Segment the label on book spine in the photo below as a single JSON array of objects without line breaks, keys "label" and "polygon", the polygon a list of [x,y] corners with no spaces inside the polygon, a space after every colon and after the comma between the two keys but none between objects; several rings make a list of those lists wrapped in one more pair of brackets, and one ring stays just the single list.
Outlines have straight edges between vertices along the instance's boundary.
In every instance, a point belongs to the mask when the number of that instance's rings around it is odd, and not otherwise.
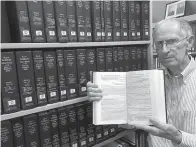
[{"label": "label on book spine", "polygon": [[76,50],[77,62],[77,68],[78,80],[78,84],[79,96],[86,96],[87,92],[86,94],[87,90],[86,92],[87,75],[87,70],[86,55],[86,49],[78,49]]},{"label": "label on book spine", "polygon": [[88,49],[86,50],[87,58],[87,68],[88,74],[87,72],[88,80],[89,82],[90,80],[90,71],[96,71],[97,67],[96,69],[96,50],[94,49]]},{"label": "label on book spine", "polygon": [[30,51],[17,51],[16,53],[17,67],[19,83],[20,91],[20,95],[21,99],[22,109],[29,109],[35,107],[37,104],[37,98],[36,100],[35,86],[34,71],[33,67],[32,52]]},{"label": "label on book spine", "polygon": [[59,85],[60,93],[60,100],[62,101],[67,100],[67,90],[68,88],[66,84],[65,77],[65,69],[64,65],[65,67],[64,62],[64,54],[63,50],[57,50],[56,52],[57,56],[57,60],[58,74]]},{"label": "label on book spine", "polygon": [[59,101],[58,83],[57,74],[57,68],[56,59],[56,55],[55,51],[45,51],[44,53],[45,67],[45,71],[47,87],[48,95],[48,102],[50,103],[54,103]]},{"label": "label on book spine", "polygon": [[98,48],[96,49],[97,53],[97,70],[100,71],[105,71],[105,49],[103,48]]},{"label": "label on book spine", "polygon": [[16,118],[11,120],[13,132],[14,142],[15,147],[25,147],[25,143],[24,132],[24,126],[21,118]]},{"label": "label on book spine", "polygon": [[113,71],[113,52],[112,48],[105,48],[105,56],[106,60],[105,58],[106,65],[105,63],[106,69],[106,71],[111,71],[109,72]]},{"label": "label on book spine", "polygon": [[124,41],[128,41],[128,23],[129,19],[128,14],[128,1],[120,1],[120,5],[121,17],[121,40]]},{"label": "label on book spine", "polygon": [[121,23],[120,18],[121,20],[120,15],[120,2],[118,1],[113,1],[113,40],[116,41],[120,41],[121,36],[120,25],[120,21]]},{"label": "label on book spine", "polygon": [[68,85],[68,97],[69,99],[74,98],[76,98],[77,94],[77,74],[76,61],[76,57],[75,50],[64,50],[65,69],[66,83],[67,87]]},{"label": "label on book spine", "polygon": [[18,80],[17,76],[16,67],[15,56],[13,52],[1,52],[1,75],[1,83],[2,101],[4,113],[10,113],[15,112],[20,110],[20,102],[18,84]]},{"label": "label on book spine", "polygon": [[68,29],[67,14],[67,9],[66,2],[64,1],[59,0],[54,2],[55,4],[55,11],[56,23],[58,35],[58,41],[63,43],[68,42]]},{"label": "label on book spine", "polygon": [[56,26],[55,18],[54,13],[54,2],[50,0],[45,0],[47,1],[43,1],[44,16],[45,22],[45,29],[47,42],[57,42]]},{"label": "label on book spine", "polygon": [[27,147],[39,147],[40,145],[39,134],[39,130],[38,119],[37,114],[33,114],[31,115],[25,116],[23,117],[24,127],[25,138],[26,144]]},{"label": "label on book spine", "polygon": [[34,69],[35,76],[36,90],[38,103],[39,107],[41,105],[46,105],[47,103],[47,97],[46,86],[44,69],[44,65],[43,52],[41,51],[33,51],[33,55]]},{"label": "label on book spine", "polygon": [[91,17],[91,6],[90,1],[83,1],[84,9],[84,18],[85,28],[84,26],[85,30],[85,34],[86,38],[85,41],[90,42],[92,41],[92,29],[91,20],[92,22]]},{"label": "label on book spine", "polygon": [[43,12],[42,1],[35,0],[33,1],[27,1],[28,5],[29,14],[30,24],[32,35],[32,41],[35,42],[46,42],[44,26]]},{"label": "label on book spine", "polygon": [[11,121],[5,121],[1,122],[1,146],[4,147],[14,147],[14,143],[12,130],[12,126],[10,122]]}]

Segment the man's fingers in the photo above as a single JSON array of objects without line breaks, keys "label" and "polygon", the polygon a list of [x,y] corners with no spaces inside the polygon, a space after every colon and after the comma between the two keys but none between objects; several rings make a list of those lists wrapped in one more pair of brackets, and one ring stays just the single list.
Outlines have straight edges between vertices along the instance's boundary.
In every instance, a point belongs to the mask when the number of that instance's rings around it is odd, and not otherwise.
[{"label": "man's fingers", "polygon": [[94,88],[90,87],[88,89],[87,87],[87,92],[102,93],[102,90],[98,88]]},{"label": "man's fingers", "polygon": [[87,85],[87,87],[98,88],[98,85],[91,82],[88,82]]},{"label": "man's fingers", "polygon": [[121,124],[123,125],[117,125],[121,128],[130,129],[135,129],[135,126],[126,124]]},{"label": "man's fingers", "polygon": [[158,135],[162,132],[164,132],[159,129],[155,127],[146,125],[136,124],[138,125],[133,125],[138,129],[140,129],[150,133],[154,135]]},{"label": "man's fingers", "polygon": [[88,96],[91,97],[102,97],[102,94],[100,93],[88,92]]},{"label": "man's fingers", "polygon": [[100,97],[91,97],[90,96],[89,101],[98,101],[102,98]]},{"label": "man's fingers", "polygon": [[169,126],[167,125],[169,124],[165,124],[160,122],[156,119],[154,118],[150,118],[149,121],[156,127],[164,131],[167,131]]}]

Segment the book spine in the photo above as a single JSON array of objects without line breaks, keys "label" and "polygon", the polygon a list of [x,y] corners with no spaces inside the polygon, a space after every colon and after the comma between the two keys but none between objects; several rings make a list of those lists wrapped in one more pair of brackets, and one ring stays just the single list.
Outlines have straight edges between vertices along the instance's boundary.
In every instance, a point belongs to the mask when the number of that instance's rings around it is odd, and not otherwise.
[{"label": "book spine", "polygon": [[113,69],[115,72],[119,71],[118,58],[118,47],[113,47]]},{"label": "book spine", "polygon": [[76,50],[77,62],[77,68],[78,80],[77,84],[78,82],[78,88],[79,96],[86,96],[87,92],[86,90],[87,78],[87,70],[86,55],[86,49],[78,49]]},{"label": "book spine", "polygon": [[54,2],[51,0],[46,0],[44,1],[43,2],[43,9],[44,13],[45,27],[46,38],[47,42],[57,42],[56,26],[55,18],[54,13]]},{"label": "book spine", "polygon": [[90,42],[92,42],[92,27],[91,20],[92,22],[91,18],[91,14],[92,10],[91,12],[91,6],[90,1],[83,1],[84,5],[84,18],[85,28],[84,26],[85,30],[85,34],[86,38],[85,41]]},{"label": "book spine", "polygon": [[77,31],[76,24],[77,26],[76,19],[76,12],[75,8],[76,10],[75,2],[73,1],[66,1],[67,7],[67,14],[68,22],[69,40],[71,42],[77,42]]},{"label": "book spine", "polygon": [[128,1],[120,1],[120,5],[121,19],[121,40],[124,41],[128,41],[128,23],[129,19],[128,14]]},{"label": "book spine", "polygon": [[100,9],[101,13],[100,17],[101,15],[101,41],[104,42],[105,40],[105,24],[104,11],[104,1],[102,0],[100,1],[100,5],[101,11]]},{"label": "book spine", "polygon": [[124,71],[124,48],[122,47],[118,47],[118,58],[119,66],[119,70],[120,72]]},{"label": "book spine", "polygon": [[135,1],[135,26],[136,36],[136,40],[141,40],[141,2],[139,1]]},{"label": "book spine", "polygon": [[61,141],[61,146],[64,147],[70,147],[70,142],[68,124],[69,126],[68,121],[68,112],[66,107],[61,107],[63,108],[59,108],[58,111],[59,128],[59,130]]},{"label": "book spine", "polygon": [[11,37],[13,40],[14,41],[25,43],[28,43],[32,41],[31,35],[30,31],[29,18],[27,7],[27,2],[25,1],[12,1],[7,3],[8,13],[10,23]]},{"label": "book spine", "polygon": [[68,118],[69,128],[70,142],[72,147],[78,146],[78,136],[77,121],[77,115],[76,108],[72,105],[71,105],[67,107],[68,109]]},{"label": "book spine", "polygon": [[113,40],[116,41],[120,41],[121,35],[120,26],[121,28],[120,23],[121,22],[120,19],[121,21],[120,14],[120,2],[118,1],[113,1]]},{"label": "book spine", "polygon": [[67,90],[68,88],[66,84],[65,77],[66,79],[65,74],[65,69],[64,65],[65,67],[64,59],[64,55],[63,50],[57,50],[56,53],[57,57],[57,61],[58,77],[59,77],[58,80],[59,86],[60,96],[60,100],[63,101],[67,100],[68,99],[67,94]]},{"label": "book spine", "polygon": [[10,113],[15,112],[20,110],[20,102],[18,84],[18,79],[17,75],[16,68],[15,56],[13,52],[1,52],[1,75],[1,85],[2,99],[3,109],[4,113]]},{"label": "book spine", "polygon": [[135,16],[136,11],[135,8],[135,1],[129,1],[129,40],[136,40],[136,24],[135,19],[136,21]]},{"label": "book spine", "polygon": [[103,139],[103,130],[102,125],[96,125],[95,128],[95,132],[96,144],[100,143]]},{"label": "book spine", "polygon": [[42,5],[42,1],[35,0],[33,1],[27,1],[29,14],[30,25],[32,37],[32,42],[46,42],[45,32],[44,27],[43,10]]},{"label": "book spine", "polygon": [[136,52],[137,48],[134,46],[132,46],[130,52],[130,61],[131,59],[130,64],[131,62],[130,67],[131,72],[132,71],[136,71],[137,69],[137,60],[136,62],[137,57],[137,53]]},{"label": "book spine", "polygon": [[98,48],[96,49],[97,53],[97,71],[105,71],[105,49],[103,48]]},{"label": "book spine", "polygon": [[142,32],[142,39],[145,40],[149,40],[150,38],[150,29],[149,25],[150,23],[149,21],[150,17],[149,2],[147,1],[143,1],[141,7],[141,22],[142,26],[141,24]]},{"label": "book spine", "polygon": [[113,71],[113,52],[112,48],[105,48],[105,57],[106,59],[105,60],[106,64],[105,62],[106,71],[111,71],[109,72]]},{"label": "book spine", "polygon": [[77,113],[77,118],[78,128],[79,144],[80,147],[87,147],[87,140],[86,142],[87,136],[86,128],[85,113],[85,105],[83,104],[78,104],[76,105]]},{"label": "book spine", "polygon": [[118,125],[111,125],[110,124],[109,133],[111,137],[116,135],[117,133]]},{"label": "book spine", "polygon": [[54,2],[55,4],[55,14],[56,22],[58,37],[58,41],[62,43],[64,43],[68,42],[69,38],[68,37],[68,28],[67,13],[67,9],[66,2],[64,1],[59,0]]},{"label": "book spine", "polygon": [[10,121],[6,120],[7,121],[2,121],[1,124],[1,146],[4,147],[14,147],[14,143],[12,130],[12,126]]},{"label": "book spine", "polygon": [[64,50],[65,69],[66,83],[67,87],[68,85],[68,92],[67,90],[68,98],[68,99],[72,99],[77,97],[78,90],[77,85],[77,76],[76,59],[76,55],[75,50]]},{"label": "book spine", "polygon": [[137,66],[137,70],[142,70],[142,50],[141,46],[139,46],[137,47],[136,56]]},{"label": "book spine", "polygon": [[148,68],[148,57],[147,46],[143,46],[142,49],[142,70],[147,70]]},{"label": "book spine", "polygon": [[124,64],[125,62],[124,67],[124,71],[127,71],[125,72],[130,71],[130,66],[129,68],[130,60],[130,51],[129,53],[130,49],[129,48],[131,47],[124,47]]},{"label": "book spine", "polygon": [[88,79],[87,77],[88,81],[90,81],[90,72],[92,71],[96,71],[97,70],[96,65],[96,50],[94,49],[88,49],[86,50],[87,60],[87,75]]},{"label": "book spine", "polygon": [[44,71],[45,73],[44,65],[43,52],[41,51],[33,51],[33,55],[34,69],[35,77],[36,89],[38,104],[39,106],[44,105],[48,104],[47,103],[47,95],[46,88],[45,75]]},{"label": "book spine", "polygon": [[93,113],[92,115],[93,111],[92,104],[93,103],[89,102],[85,104],[85,113],[86,113],[85,117],[86,123],[85,122],[86,126],[87,138],[87,142],[88,146],[91,146],[95,144],[95,129],[94,131],[95,126],[93,124],[93,115],[92,117]]},{"label": "book spine", "polygon": [[31,114],[33,115],[24,116],[23,118],[24,128],[24,132],[26,137],[25,138],[26,146],[29,147],[40,147],[39,134],[38,123],[38,119],[37,114]]},{"label": "book spine", "polygon": [[32,52],[30,51],[17,51],[16,54],[17,67],[20,92],[21,101],[22,109],[29,109],[35,107],[37,104],[37,102],[35,90],[35,84],[34,71],[33,67]]},{"label": "book spine", "polygon": [[78,41],[80,42],[84,42],[86,37],[85,34],[85,30],[84,26],[85,28],[84,24],[85,26],[84,19],[84,5],[83,1],[79,0],[80,1],[76,1],[76,12],[77,16],[76,14],[77,18],[77,29],[78,33],[77,31],[78,37]]},{"label": "book spine", "polygon": [[45,71],[47,87],[48,102],[50,103],[54,103],[59,101],[58,85],[57,72],[57,70],[56,55],[55,51],[44,51]]},{"label": "book spine", "polygon": [[103,125],[102,128],[103,126],[102,130],[103,128],[103,136],[104,140],[109,138],[110,137],[109,132],[110,126],[108,125]]},{"label": "book spine", "polygon": [[25,147],[25,143],[24,126],[21,118],[16,118],[11,120],[13,132],[14,142],[14,146],[17,147]]},{"label": "book spine", "polygon": [[113,23],[112,25],[112,2],[108,0],[106,1],[104,1],[104,11],[105,25],[105,40],[108,41],[112,41],[113,32],[112,27]]},{"label": "book spine", "polygon": [[101,41],[101,5],[100,1],[92,1],[92,13],[93,17],[92,15],[93,21],[93,33],[94,41],[99,42],[97,41]]},{"label": "book spine", "polygon": [[59,128],[58,117],[57,110],[53,109],[54,110],[50,110],[49,113],[50,121],[51,125],[51,129],[52,141],[53,147],[60,147],[60,141]]},{"label": "book spine", "polygon": [[38,113],[39,121],[40,141],[41,147],[52,147],[52,142],[51,127],[50,118],[48,112],[40,112],[42,113]]}]

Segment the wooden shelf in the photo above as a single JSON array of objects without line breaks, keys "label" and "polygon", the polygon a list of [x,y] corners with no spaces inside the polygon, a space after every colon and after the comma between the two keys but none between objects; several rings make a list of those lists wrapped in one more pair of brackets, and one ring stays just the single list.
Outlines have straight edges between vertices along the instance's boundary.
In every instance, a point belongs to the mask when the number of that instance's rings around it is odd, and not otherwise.
[{"label": "wooden shelf", "polygon": [[[194,14],[192,15],[187,16],[176,18],[179,19],[183,19],[189,22],[193,22],[196,21],[196,14]],[[157,23],[153,23],[152,26],[153,29]]]},{"label": "wooden shelf", "polygon": [[74,104],[88,100],[88,98],[86,97],[79,97],[81,98],[76,98],[74,99],[61,102],[59,102],[52,104],[48,104],[44,106],[37,107],[32,109],[26,110],[22,110],[14,113],[6,114],[1,115],[1,121],[8,120],[14,118],[21,117],[27,115],[34,114],[32,113],[37,113],[53,109],[58,108],[69,105]]},{"label": "wooden shelf", "polygon": [[118,139],[124,137],[124,136],[129,134],[129,130],[124,130],[126,131],[121,132],[115,136],[111,138],[109,138],[109,139],[102,142],[93,146],[94,147],[99,147],[109,144],[109,143]]},{"label": "wooden shelf", "polygon": [[131,45],[148,44],[150,44],[150,41],[119,41],[117,42],[84,42],[60,43],[2,43],[1,45],[1,49],[23,49],[40,48],[70,48],[75,47],[73,48],[80,47],[93,47],[110,46],[116,46]]}]

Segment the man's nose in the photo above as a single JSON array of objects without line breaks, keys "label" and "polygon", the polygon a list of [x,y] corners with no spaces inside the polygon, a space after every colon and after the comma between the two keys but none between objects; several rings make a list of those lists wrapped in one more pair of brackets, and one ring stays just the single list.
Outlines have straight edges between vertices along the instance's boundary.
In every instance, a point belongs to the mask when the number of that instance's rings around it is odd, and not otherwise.
[{"label": "man's nose", "polygon": [[162,51],[164,53],[168,53],[170,50],[164,41]]}]

